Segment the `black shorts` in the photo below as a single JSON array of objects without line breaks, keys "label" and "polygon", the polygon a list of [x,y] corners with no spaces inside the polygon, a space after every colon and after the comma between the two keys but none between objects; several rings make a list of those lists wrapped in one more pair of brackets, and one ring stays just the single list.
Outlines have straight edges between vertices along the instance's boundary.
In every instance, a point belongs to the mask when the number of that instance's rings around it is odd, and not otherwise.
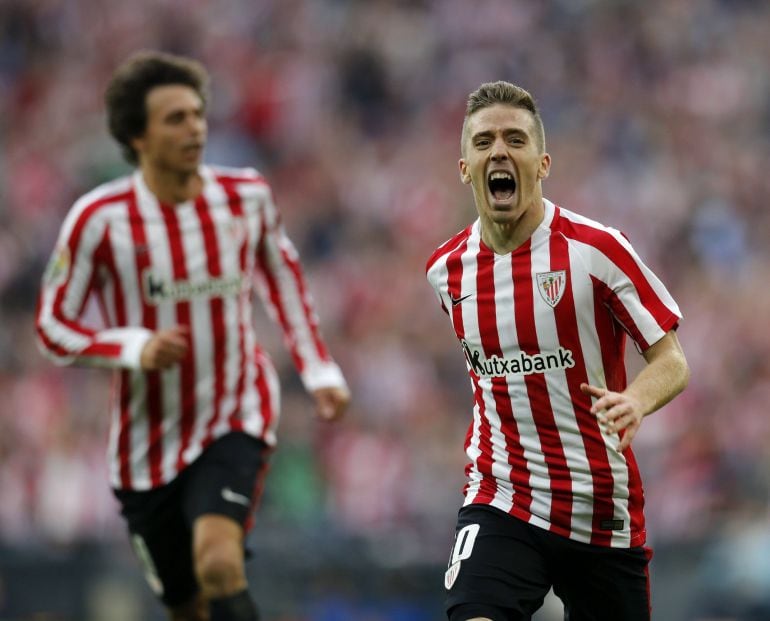
[{"label": "black shorts", "polygon": [[480,616],[497,621],[527,621],[539,609],[551,587],[564,604],[570,621],[601,621],[605,620],[650,621],[650,607],[648,565],[652,552],[647,548],[611,548],[580,543],[532,525],[488,505],[467,505],[459,511],[455,540],[445,578],[447,615],[450,621],[458,621]]},{"label": "black shorts", "polygon": [[186,468],[169,484],[147,491],[114,491],[122,507],[121,513],[127,522],[133,547],[151,587],[167,606],[174,607],[189,601],[199,590],[193,567],[192,532],[195,519],[204,514],[216,514],[230,517],[248,530],[257,503],[270,449],[263,442],[243,433],[234,432],[226,435],[210,444],[195,462]]}]

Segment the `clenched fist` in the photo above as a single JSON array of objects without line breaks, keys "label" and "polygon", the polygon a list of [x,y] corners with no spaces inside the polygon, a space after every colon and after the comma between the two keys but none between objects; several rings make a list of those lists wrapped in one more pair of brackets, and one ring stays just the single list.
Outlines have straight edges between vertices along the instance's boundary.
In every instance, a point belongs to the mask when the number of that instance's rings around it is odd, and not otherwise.
[{"label": "clenched fist", "polygon": [[187,354],[189,350],[189,327],[177,326],[173,328],[157,331],[143,347],[140,358],[141,368],[146,371],[150,371],[166,369],[180,362]]},{"label": "clenched fist", "polygon": [[334,420],[340,417],[346,409],[349,403],[351,395],[347,389],[336,387],[314,389],[312,394],[315,401],[317,415],[324,420]]}]

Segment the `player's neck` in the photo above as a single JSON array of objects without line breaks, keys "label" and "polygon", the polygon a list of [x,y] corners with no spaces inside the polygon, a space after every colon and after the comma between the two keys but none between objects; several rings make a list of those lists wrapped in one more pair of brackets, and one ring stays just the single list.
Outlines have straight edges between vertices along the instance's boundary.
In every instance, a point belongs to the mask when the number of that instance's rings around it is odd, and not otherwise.
[{"label": "player's neck", "polygon": [[497,254],[504,255],[514,251],[527,241],[544,219],[544,208],[542,198],[538,197],[525,211],[518,219],[503,223],[495,222],[488,217],[481,215],[481,237],[484,243]]},{"label": "player's neck", "polygon": [[193,200],[201,193],[203,185],[202,179],[197,171],[189,172],[170,171],[148,166],[141,166],[140,169],[144,180],[148,188],[161,203],[173,205]]}]

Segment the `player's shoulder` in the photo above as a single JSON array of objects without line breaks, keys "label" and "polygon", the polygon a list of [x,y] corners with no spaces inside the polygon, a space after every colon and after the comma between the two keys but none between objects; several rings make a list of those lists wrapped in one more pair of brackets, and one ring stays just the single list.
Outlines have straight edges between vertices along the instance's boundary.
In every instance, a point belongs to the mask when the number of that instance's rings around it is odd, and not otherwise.
[{"label": "player's shoulder", "polygon": [[428,275],[434,267],[440,264],[442,259],[462,245],[470,236],[472,231],[473,225],[471,224],[440,245],[431,255],[426,263],[425,271]]},{"label": "player's shoulder", "polygon": [[92,217],[98,214],[105,213],[108,207],[125,204],[134,191],[131,175],[126,175],[116,179],[103,183],[82,195],[75,201],[68,215],[69,218],[75,218]]},{"label": "player's shoulder", "polygon": [[563,235],[569,240],[604,251],[618,244],[629,245],[628,238],[619,230],[586,216],[560,206],[554,206],[554,216],[551,226],[552,230]]},{"label": "player's shoulder", "polygon": [[206,165],[206,167],[216,181],[220,183],[238,184],[240,186],[268,187],[267,181],[260,171],[253,167],[236,167],[213,164]]},{"label": "player's shoulder", "polygon": [[206,168],[210,180],[235,192],[245,201],[245,207],[272,204],[272,189],[264,176],[255,167],[234,167],[208,164]]}]

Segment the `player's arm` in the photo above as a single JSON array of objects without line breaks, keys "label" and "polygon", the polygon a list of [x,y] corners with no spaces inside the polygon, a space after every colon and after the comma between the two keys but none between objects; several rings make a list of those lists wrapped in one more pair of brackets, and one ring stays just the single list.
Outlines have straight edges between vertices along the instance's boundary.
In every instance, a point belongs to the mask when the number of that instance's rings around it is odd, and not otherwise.
[{"label": "player's arm", "polygon": [[654,412],[670,401],[685,388],[689,380],[689,367],[675,331],[671,329],[666,335],[647,349],[643,354],[647,364],[623,392],[616,392],[586,384],[581,384],[581,391],[597,399],[591,409],[607,432],[615,434],[625,430],[617,450],[622,451],[630,445],[644,417]]},{"label": "player's arm", "polygon": [[631,444],[643,417],[657,410],[672,399],[686,387],[689,377],[689,369],[675,331],[682,317],[677,304],[658,277],[644,263],[624,235],[615,229],[599,229],[594,240],[596,250],[591,254],[590,263],[594,285],[601,294],[613,317],[632,338],[643,353],[647,364],[635,379],[621,392],[613,392],[601,387],[584,385],[580,389],[596,399],[591,410],[609,433],[623,432],[617,449],[624,450]]},{"label": "player's arm", "polygon": [[85,209],[86,203],[76,203],[63,223],[58,239],[42,281],[36,316],[37,341],[42,353],[58,365],[76,365],[149,370],[163,368],[182,350],[186,351],[186,343],[180,343],[180,338],[186,338],[175,330],[155,333],[142,327],[118,327],[99,329],[86,325],[82,317],[88,299],[96,285],[98,271],[109,242],[108,221],[93,210]]},{"label": "player's arm", "polygon": [[314,396],[317,415],[326,420],[335,419],[343,413],[350,401],[350,394],[342,372],[329,354],[321,335],[313,300],[307,288],[303,272],[296,249],[286,234],[272,200],[268,197],[265,207],[265,223],[264,232],[258,251],[258,263],[264,286],[258,288],[263,302],[282,329],[284,341],[289,350],[306,390]]},{"label": "player's arm", "polygon": [[186,356],[189,350],[189,328],[185,326],[175,326],[175,327],[154,332],[142,348],[140,356],[140,368],[147,371],[167,369],[182,361]]}]

